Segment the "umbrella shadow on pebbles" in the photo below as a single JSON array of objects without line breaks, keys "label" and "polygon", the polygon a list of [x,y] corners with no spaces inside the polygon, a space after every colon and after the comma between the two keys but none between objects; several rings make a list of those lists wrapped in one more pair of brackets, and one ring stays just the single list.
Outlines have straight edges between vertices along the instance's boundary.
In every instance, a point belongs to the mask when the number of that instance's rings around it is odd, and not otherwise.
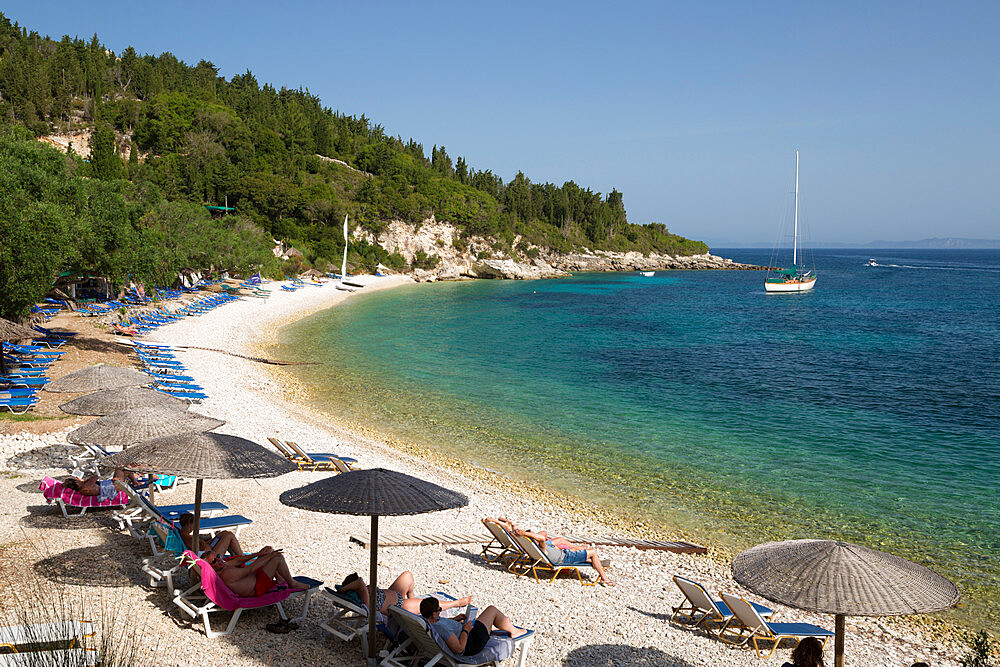
[{"label": "umbrella shadow on pebbles", "polygon": [[467,549],[455,548],[450,548],[445,551],[449,555],[464,559],[470,563],[484,570],[499,571],[499,566],[495,563],[491,563],[484,560],[479,554]]},{"label": "umbrella shadow on pebbles", "polygon": [[[634,607],[630,605],[626,605],[627,608],[633,611],[648,617],[665,622],[669,622],[672,614],[668,613],[647,611]],[[682,624],[674,624],[678,627],[682,627],[691,628],[691,626]]]},{"label": "umbrella shadow on pebbles", "polygon": [[36,575],[50,582],[63,585],[106,588],[140,587],[146,583],[142,573],[136,565],[134,557],[130,554],[122,554],[117,545],[98,545],[73,548],[40,560],[34,564],[32,568]]},{"label": "umbrella shadow on pebbles", "polygon": [[41,495],[38,482],[32,481],[28,481],[30,482],[25,482],[15,485],[15,489],[24,493]]},{"label": "umbrella shadow on pebbles", "polygon": [[125,354],[131,350],[119,343],[106,341],[97,338],[84,335],[80,336],[72,337],[67,341],[66,346],[81,350],[103,353],[112,353]]},{"label": "umbrella shadow on pebbles", "polygon": [[88,509],[84,516],[67,518],[63,516],[57,504],[40,504],[35,506],[30,505],[26,508],[27,514],[20,519],[19,523],[22,527],[36,529],[69,531],[84,530],[91,530],[97,527],[103,527],[112,528],[117,531],[118,526],[107,509],[99,508]]},{"label": "umbrella shadow on pebbles", "polygon": [[682,658],[671,655],[659,649],[651,647],[638,647],[627,645],[601,644],[591,644],[572,650],[566,657],[562,663],[564,667],[616,667],[620,665],[629,665],[633,667],[694,667],[694,664]]},{"label": "umbrella shadow on pebbles", "polygon": [[[10,459],[10,465],[18,468],[43,470],[54,469],[69,469],[71,455],[78,455],[82,450],[76,445],[55,444],[30,450],[17,455]],[[39,484],[35,482],[36,490]]]}]

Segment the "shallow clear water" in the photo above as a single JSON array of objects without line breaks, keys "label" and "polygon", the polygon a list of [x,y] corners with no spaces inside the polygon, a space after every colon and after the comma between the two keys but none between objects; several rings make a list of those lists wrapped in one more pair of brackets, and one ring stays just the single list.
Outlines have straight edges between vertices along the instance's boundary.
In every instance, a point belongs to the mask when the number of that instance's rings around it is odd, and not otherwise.
[{"label": "shallow clear water", "polygon": [[[765,538],[838,537],[890,551],[930,565],[959,582],[971,611],[996,616],[1000,563],[1000,251],[829,251],[814,252],[819,281],[812,294],[766,295],[759,272],[659,272],[652,279],[633,274],[580,274],[570,279],[532,282],[487,281],[411,286],[359,298],[286,328],[277,355],[325,363],[294,370],[316,392],[322,409],[473,461],[649,520],[682,527],[707,543],[743,547]],[[715,252],[744,262],[767,263],[769,252],[732,250]],[[884,266],[865,266],[869,254]]]}]

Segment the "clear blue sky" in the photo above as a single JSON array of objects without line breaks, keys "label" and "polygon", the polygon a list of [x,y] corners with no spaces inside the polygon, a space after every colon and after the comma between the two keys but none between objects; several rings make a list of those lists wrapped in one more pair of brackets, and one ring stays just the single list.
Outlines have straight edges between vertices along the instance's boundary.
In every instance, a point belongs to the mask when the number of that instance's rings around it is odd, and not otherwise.
[{"label": "clear blue sky", "polygon": [[801,150],[801,193],[813,241],[914,240],[937,235],[1000,239],[1000,2],[673,3],[279,2],[215,2],[101,3],[35,1],[7,3],[1,11],[21,24],[51,36],[95,34],[116,53],[133,44],[139,52],[171,52],[188,63],[209,59],[228,77],[250,69],[262,83],[307,88],[332,108],[350,114],[365,114],[394,134],[465,156],[474,168],[491,169],[508,180],[520,169],[534,181],[575,182],[606,194],[613,186],[623,192],[630,222],[663,221],[672,231],[717,245],[774,240],[791,189],[794,149]]}]

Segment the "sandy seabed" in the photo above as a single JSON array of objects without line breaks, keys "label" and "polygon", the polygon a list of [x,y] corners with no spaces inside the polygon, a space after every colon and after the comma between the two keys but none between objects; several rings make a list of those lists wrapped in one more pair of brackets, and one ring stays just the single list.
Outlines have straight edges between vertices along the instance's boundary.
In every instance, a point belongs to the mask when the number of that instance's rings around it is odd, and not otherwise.
[{"label": "sandy seabed", "polygon": [[[13,453],[65,441],[65,433],[83,421],[77,420],[60,431],[43,435],[0,435],[0,467],[8,469],[0,483],[0,613],[16,624],[29,608],[42,602],[55,613],[99,620],[105,636],[115,636],[141,659],[169,665],[363,665],[359,643],[344,644],[319,627],[332,608],[320,595],[299,629],[287,635],[267,634],[263,626],[277,618],[273,608],[246,612],[232,636],[210,640],[173,605],[163,588],[149,588],[139,566],[149,547],[119,531],[106,512],[65,520],[55,506],[45,506],[36,486],[42,475],[64,475],[67,470],[40,465],[19,469],[6,463]],[[628,548],[600,547],[616,587],[584,587],[569,577],[542,584],[482,562],[479,544],[410,547],[383,547],[379,553],[379,582],[387,585],[403,570],[413,571],[418,595],[441,590],[456,597],[472,595],[475,606],[496,605],[519,625],[536,630],[527,665],[754,665],[760,661],[751,649],[728,646],[701,631],[669,623],[671,609],[682,600],[671,576],[678,574],[701,581],[711,592],[726,591],[762,601],[733,582],[723,555],[697,556]],[[394,469],[467,494],[468,507],[431,514],[381,519],[379,533],[483,533],[481,517],[503,515],[520,524],[559,533],[651,538],[648,530],[571,499],[541,494],[513,480],[431,452],[393,442],[362,427],[345,424],[306,405],[304,389],[278,367],[211,351],[190,349],[176,353],[211,398],[191,409],[227,421],[217,432],[236,434],[267,446],[267,437],[294,440],[308,450],[356,456],[361,467]],[[226,503],[230,512],[254,519],[240,537],[248,551],[268,544],[283,548],[292,572],[335,584],[354,571],[367,578],[368,550],[348,539],[368,532],[369,518],[310,513],[279,504],[280,492],[310,483],[328,472],[295,472],[269,480],[205,482],[205,499]],[[270,282],[270,299],[245,299],[164,327],[144,339],[151,342],[219,349],[262,357],[282,325],[355,297],[328,284],[287,293]],[[956,665],[962,648],[943,638],[933,619],[847,618],[848,665],[908,667],[918,659],[935,666]],[[833,617],[776,606],[776,621],[808,621],[832,629]],[[364,294],[413,282],[398,278],[368,278]],[[192,502],[193,483],[160,498],[163,503]],[[779,647],[772,665],[789,658],[790,643]],[[47,393],[42,399],[56,404],[72,397]],[[833,641],[827,643],[826,664],[833,663]],[[222,612],[215,627],[229,618]]]}]

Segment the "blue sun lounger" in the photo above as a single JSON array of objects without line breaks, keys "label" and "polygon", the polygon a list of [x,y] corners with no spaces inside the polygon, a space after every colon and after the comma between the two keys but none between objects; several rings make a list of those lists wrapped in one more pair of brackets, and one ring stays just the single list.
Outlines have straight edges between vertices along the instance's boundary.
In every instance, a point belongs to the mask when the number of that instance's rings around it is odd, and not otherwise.
[{"label": "blue sun lounger", "polygon": [[[136,529],[136,525],[147,521],[159,521],[170,524],[178,520],[182,514],[194,512],[194,504],[156,505],[136,489],[120,481],[116,481],[115,486],[126,493],[136,504],[136,508],[122,513],[116,517],[121,527],[128,530],[134,537],[151,539],[147,532],[142,532]],[[202,510],[204,514],[200,519],[199,532],[208,535],[213,535],[219,531],[232,529],[237,536],[242,528],[253,523],[253,521],[241,515],[215,516],[220,512],[228,510],[227,506],[218,502],[202,502]],[[155,556],[159,554],[154,541],[151,545]]]},{"label": "blue sun lounger", "polygon": [[11,397],[0,397],[0,408],[5,408],[13,414],[24,414],[38,402],[38,398],[34,396],[13,396]]},{"label": "blue sun lounger", "polygon": [[[824,647],[826,642],[834,633],[821,627],[806,622],[790,623],[773,623],[764,619],[752,604],[742,598],[721,592],[721,597],[741,626],[733,629],[729,622],[720,630],[719,637],[724,642],[737,645],[744,645],[751,643],[758,656],[766,659],[773,654],[781,640],[788,638],[801,640],[806,637],[820,638]],[[761,641],[773,642],[771,649],[766,655],[762,652]],[[726,630],[734,631],[733,637],[725,637]]]},{"label": "blue sun lounger", "polygon": [[[673,608],[670,621],[674,622],[680,619],[692,623],[696,627],[705,623],[706,631],[710,632],[707,623],[719,623],[723,626],[717,631],[721,632],[734,617],[733,613],[725,602],[712,597],[704,586],[699,583],[687,578],[676,575],[672,578],[686,599],[681,604]],[[773,610],[763,605],[750,603],[763,619],[768,619],[774,614]]]},{"label": "blue sun lounger", "polygon": [[201,392],[193,392],[169,391],[161,387],[154,386],[153,389],[174,397],[186,400],[193,403],[201,401],[210,397],[208,395]]}]

